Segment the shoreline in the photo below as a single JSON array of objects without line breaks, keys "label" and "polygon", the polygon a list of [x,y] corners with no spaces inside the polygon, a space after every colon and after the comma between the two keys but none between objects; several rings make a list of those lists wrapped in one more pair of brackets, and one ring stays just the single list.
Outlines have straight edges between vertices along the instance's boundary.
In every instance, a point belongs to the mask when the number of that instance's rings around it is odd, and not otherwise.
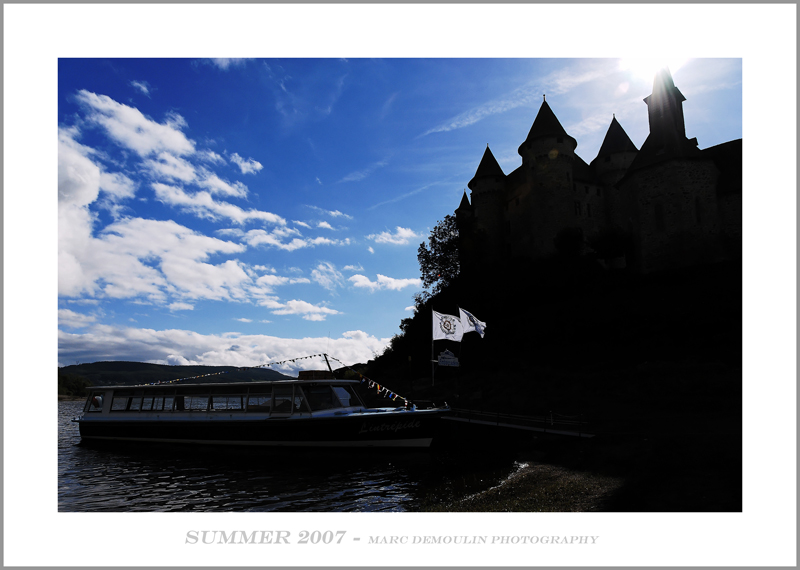
[{"label": "shoreline", "polygon": [[622,488],[625,482],[624,478],[576,470],[561,466],[533,461],[525,461],[512,473],[496,485],[490,488],[447,503],[430,507],[425,511],[434,512],[598,512],[607,511],[614,494]]}]

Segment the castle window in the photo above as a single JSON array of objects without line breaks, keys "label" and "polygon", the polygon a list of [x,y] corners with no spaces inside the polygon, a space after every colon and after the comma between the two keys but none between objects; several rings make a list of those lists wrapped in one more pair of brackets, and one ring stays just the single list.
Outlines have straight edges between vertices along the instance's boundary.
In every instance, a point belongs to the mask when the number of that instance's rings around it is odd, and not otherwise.
[{"label": "castle window", "polygon": [[596,191],[597,196],[602,196],[601,188],[597,186]]},{"label": "castle window", "polygon": [[699,196],[695,196],[695,205],[696,221],[699,226],[702,223],[701,208],[700,200]]},{"label": "castle window", "polygon": [[516,197],[515,202],[515,206],[519,207],[519,197]]},{"label": "castle window", "polygon": [[584,186],[585,192],[587,195],[589,192],[589,188],[588,186]]},{"label": "castle window", "polygon": [[586,213],[587,211],[587,217],[591,218],[591,204],[587,204]]},{"label": "castle window", "polygon": [[575,208],[575,215],[577,216],[581,216],[581,202],[577,201],[574,202]]}]

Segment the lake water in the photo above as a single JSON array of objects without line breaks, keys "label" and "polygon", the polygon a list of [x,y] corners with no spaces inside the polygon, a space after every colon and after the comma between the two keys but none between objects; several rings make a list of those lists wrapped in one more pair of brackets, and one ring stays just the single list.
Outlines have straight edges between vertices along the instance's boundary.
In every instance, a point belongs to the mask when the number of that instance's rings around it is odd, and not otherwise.
[{"label": "lake water", "polygon": [[80,413],[84,402],[59,402],[58,443],[58,507],[60,512],[147,512],[272,511],[294,512],[355,511],[418,511],[426,506],[464,496],[496,485],[519,466],[512,454],[462,451],[349,449],[325,450],[270,448],[224,448],[205,446],[122,444],[98,446],[81,444],[77,425],[69,421]]}]

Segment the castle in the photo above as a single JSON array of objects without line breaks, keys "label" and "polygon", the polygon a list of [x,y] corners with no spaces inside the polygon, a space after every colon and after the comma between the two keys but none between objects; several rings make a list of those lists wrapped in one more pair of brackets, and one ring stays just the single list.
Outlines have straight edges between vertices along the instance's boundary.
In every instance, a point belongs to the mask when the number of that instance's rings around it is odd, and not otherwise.
[{"label": "castle", "polygon": [[664,69],[655,76],[652,94],[645,98],[649,119],[649,135],[638,150],[614,116],[596,158],[589,165],[575,153],[577,141],[566,132],[544,99],[527,137],[518,148],[523,164],[506,175],[487,146],[473,179],[468,182],[472,200],[465,193],[455,213],[459,234],[462,271],[490,267],[499,263],[531,262],[561,254],[575,256],[592,251],[606,266],[624,266],[645,273],[738,258],[741,254],[742,224],[742,139],[699,150],[697,140],[686,137],[683,109],[684,98],[668,70]]}]

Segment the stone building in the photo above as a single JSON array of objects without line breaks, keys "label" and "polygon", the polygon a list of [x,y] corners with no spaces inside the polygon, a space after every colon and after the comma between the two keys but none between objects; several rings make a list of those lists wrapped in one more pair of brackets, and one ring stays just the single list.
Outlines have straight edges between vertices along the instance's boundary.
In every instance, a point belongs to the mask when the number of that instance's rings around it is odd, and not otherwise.
[{"label": "stone building", "polygon": [[593,252],[605,263],[645,272],[720,261],[741,255],[741,139],[702,150],[698,149],[697,140],[686,138],[683,108],[684,98],[666,68],[656,75],[652,94],[644,99],[648,112],[650,133],[638,150],[614,116],[596,158],[588,164],[574,152],[578,142],[567,133],[545,99],[524,142],[518,148],[523,164],[506,175],[487,146],[474,177],[469,181],[470,197],[465,193],[455,213],[460,236],[463,269],[537,260],[560,254],[573,255]]}]

